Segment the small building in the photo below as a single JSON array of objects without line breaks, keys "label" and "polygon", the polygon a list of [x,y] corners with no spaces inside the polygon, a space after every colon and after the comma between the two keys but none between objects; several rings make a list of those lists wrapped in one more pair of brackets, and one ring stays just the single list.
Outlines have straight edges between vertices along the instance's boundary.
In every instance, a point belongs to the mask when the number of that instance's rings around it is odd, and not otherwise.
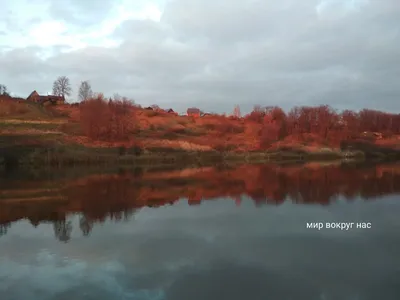
[{"label": "small building", "polygon": [[65,103],[65,99],[64,96],[59,96],[51,95],[43,96],[38,94],[36,90],[35,90],[27,97],[26,101],[31,101],[36,103],[45,104],[49,103],[54,104],[63,104]]},{"label": "small building", "polygon": [[201,112],[200,109],[196,108],[188,108],[187,111],[187,115],[190,116],[196,117],[200,117]]},{"label": "small building", "polygon": [[176,112],[171,108],[165,111],[170,114],[178,115],[178,113]]},{"label": "small building", "polygon": [[143,108],[146,110],[155,110],[153,108],[149,106],[150,107]]}]

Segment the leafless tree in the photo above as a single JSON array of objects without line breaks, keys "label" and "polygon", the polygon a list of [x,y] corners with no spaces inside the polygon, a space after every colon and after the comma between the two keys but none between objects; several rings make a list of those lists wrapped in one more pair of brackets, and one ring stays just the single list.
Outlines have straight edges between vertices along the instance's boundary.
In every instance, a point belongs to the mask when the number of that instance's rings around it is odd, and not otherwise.
[{"label": "leafless tree", "polygon": [[54,81],[53,86],[53,94],[59,96],[70,96],[72,91],[71,85],[68,77],[64,76],[60,76]]},{"label": "leafless tree", "polygon": [[9,95],[8,90],[6,85],[0,84],[0,95]]},{"label": "leafless tree", "polygon": [[113,98],[113,100],[118,101],[120,101],[122,98],[120,94],[116,93],[114,93]]},{"label": "leafless tree", "polygon": [[120,101],[131,102],[133,104],[135,103],[134,100],[129,98],[125,96],[122,96],[118,93],[114,93],[113,98],[114,101]]},{"label": "leafless tree", "polygon": [[82,81],[79,88],[78,97],[81,101],[84,101],[92,97],[93,96],[93,92],[90,83],[87,81]]},{"label": "leafless tree", "polygon": [[240,118],[241,117],[241,113],[240,108],[238,105],[236,105],[233,112],[233,116],[238,117],[236,118]]}]

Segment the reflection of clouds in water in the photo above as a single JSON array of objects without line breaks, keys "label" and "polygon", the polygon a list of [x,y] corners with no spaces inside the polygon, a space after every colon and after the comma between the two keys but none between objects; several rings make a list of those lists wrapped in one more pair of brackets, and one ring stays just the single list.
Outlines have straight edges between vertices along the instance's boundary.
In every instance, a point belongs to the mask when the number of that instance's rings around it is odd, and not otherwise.
[{"label": "reflection of clouds in water", "polygon": [[126,271],[124,266],[117,261],[104,263],[99,265],[91,265],[83,261],[58,256],[46,250],[41,250],[29,264],[22,264],[14,261],[3,259],[0,260],[0,295],[8,293],[12,294],[13,299],[31,299],[33,293],[39,295],[42,300],[51,299],[58,295],[68,295],[76,291],[80,291],[88,295],[94,291],[99,295],[106,293],[119,297],[119,299],[152,300],[163,299],[163,292],[159,291],[139,290],[135,291],[134,287],[134,283],[130,283],[130,289],[124,287],[118,278],[124,278]]},{"label": "reflection of clouds in water", "polygon": [[[22,264],[14,261],[6,260],[1,261],[0,276],[0,290],[5,291],[9,290],[19,294],[21,297],[25,295],[26,299],[30,299],[29,294],[34,290],[40,292],[44,292],[48,295],[65,291],[78,285],[82,279],[87,268],[87,263],[75,260],[67,260],[59,257],[46,251],[42,251],[28,264]],[[23,290],[16,288],[24,286]]]},{"label": "reflection of clouds in water", "polygon": [[[18,232],[26,227],[14,226],[4,243],[0,240],[0,275],[3,282],[2,289],[8,286],[25,286],[32,291],[36,287],[47,295],[34,299],[73,299],[85,294],[85,299],[164,299],[172,300],[187,299],[191,300],[202,299],[245,299],[257,289],[257,295],[279,299],[320,299],[321,291],[325,293],[327,299],[345,299],[351,295],[366,291],[376,296],[378,292],[385,294],[385,300],[397,299],[398,292],[393,281],[400,262],[396,262],[400,246],[396,238],[400,222],[398,218],[400,203],[394,197],[383,200],[368,202],[336,203],[328,207],[285,204],[278,207],[270,206],[256,208],[250,202],[237,209],[231,201],[209,201],[199,206],[191,207],[183,203],[175,206],[141,210],[131,222],[118,224],[107,222],[102,226],[95,226],[93,233],[88,239],[76,234],[67,245],[56,241],[49,224],[46,237],[29,237],[29,232]],[[335,230],[310,230],[305,227],[306,222],[353,220],[373,221],[372,230],[355,230],[347,232]],[[78,228],[79,220],[75,216],[71,220],[74,228]],[[24,292],[14,288],[13,294],[22,298]],[[371,296],[359,299],[375,299]],[[218,294],[220,290],[225,291],[223,295]]]}]

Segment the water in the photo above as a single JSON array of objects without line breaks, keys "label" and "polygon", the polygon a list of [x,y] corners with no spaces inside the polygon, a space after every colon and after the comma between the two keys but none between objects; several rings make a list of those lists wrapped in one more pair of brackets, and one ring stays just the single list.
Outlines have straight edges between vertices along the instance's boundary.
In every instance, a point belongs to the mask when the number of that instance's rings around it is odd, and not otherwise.
[{"label": "water", "polygon": [[[69,177],[60,174],[45,178],[41,175],[29,176],[15,175],[0,182],[0,220],[2,224],[0,243],[0,300],[38,299],[106,299],[229,300],[242,299],[301,300],[400,299],[400,217],[400,169],[398,165],[358,167],[331,166],[321,167],[312,165],[307,167],[247,166],[229,170],[206,169],[146,173],[140,176],[127,173],[114,175]],[[362,222],[371,224],[371,228],[354,228],[347,230],[306,228],[310,222]]]}]

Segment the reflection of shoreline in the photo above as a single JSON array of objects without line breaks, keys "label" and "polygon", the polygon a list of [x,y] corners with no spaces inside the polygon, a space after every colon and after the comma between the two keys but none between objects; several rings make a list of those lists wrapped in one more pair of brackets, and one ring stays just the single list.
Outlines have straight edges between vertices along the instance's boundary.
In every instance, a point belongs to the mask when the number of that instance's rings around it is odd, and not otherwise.
[{"label": "reflection of shoreline", "polygon": [[312,163],[304,165],[245,165],[227,169],[206,168],[146,173],[139,175],[127,172],[118,174],[93,175],[75,180],[43,181],[28,182],[16,181],[0,191],[0,223],[5,225],[23,218],[28,219],[35,226],[44,221],[64,221],[69,213],[81,213],[89,223],[103,222],[105,218],[120,219],[145,206],[152,207],[172,204],[184,197],[192,206],[208,199],[224,197],[233,199],[239,206],[243,195],[250,197],[257,205],[266,204],[278,205],[288,200],[294,203],[327,205],[339,196],[349,200],[357,198],[368,199],[400,192],[400,164],[368,166],[360,168],[349,165],[321,165]]}]

